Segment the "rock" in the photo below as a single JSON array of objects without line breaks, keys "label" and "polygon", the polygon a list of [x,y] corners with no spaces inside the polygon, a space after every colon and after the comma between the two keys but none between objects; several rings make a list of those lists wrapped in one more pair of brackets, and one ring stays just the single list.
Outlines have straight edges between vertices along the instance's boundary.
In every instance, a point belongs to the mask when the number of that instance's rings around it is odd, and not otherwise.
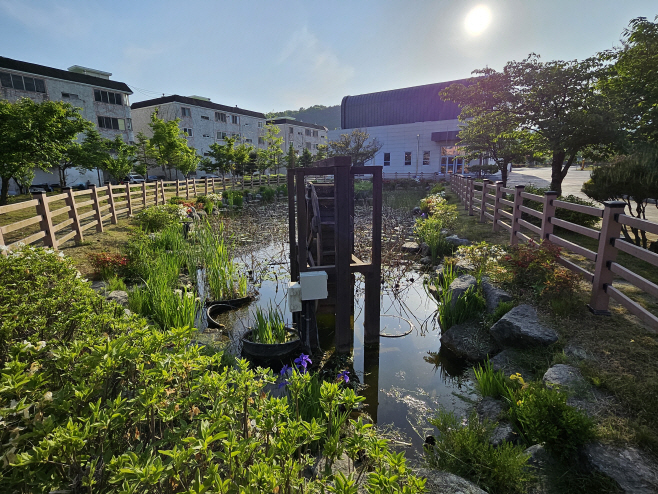
[{"label": "rock", "polygon": [[428,283],[427,288],[431,295],[438,301],[441,294],[443,290],[441,286],[437,286],[433,284],[429,284]]},{"label": "rock", "polygon": [[426,257],[431,255],[431,251],[430,246],[426,243],[424,242],[420,244],[420,251],[422,256]]},{"label": "rock", "polygon": [[219,216],[220,213],[218,209],[217,208],[213,208],[212,214],[214,215],[212,216]]},{"label": "rock", "polygon": [[260,194],[255,194],[255,200],[260,201],[262,200],[262,195]]},{"label": "rock", "polygon": [[459,297],[463,295],[469,288],[477,286],[477,281],[475,277],[471,275],[461,275],[452,282],[449,287],[452,292],[451,306],[452,304],[453,308]]},{"label": "rock", "polygon": [[623,448],[597,443],[591,443],[584,448],[583,454],[590,467],[596,471],[614,480],[624,493],[643,494],[655,494],[658,490],[658,466],[645,454],[636,448],[632,447]]},{"label": "rock", "polygon": [[517,443],[520,439],[518,434],[514,430],[510,422],[505,421],[500,423],[494,430],[489,440],[490,443],[494,446],[499,446],[506,442]]},{"label": "rock", "polygon": [[548,346],[558,341],[558,335],[554,330],[539,323],[536,311],[531,305],[523,304],[514,308],[510,311],[491,327],[491,333],[498,343],[504,346],[511,346],[523,348],[535,346]]},{"label": "rock", "polygon": [[421,211],[420,207],[417,206],[412,209],[412,213],[414,216],[418,216],[421,215],[422,211]]},{"label": "rock", "polygon": [[192,219],[199,222],[200,218],[199,214],[195,212],[195,213],[192,214]]},{"label": "rock", "polygon": [[433,261],[431,257],[429,256],[425,257],[424,257],[420,260],[420,264],[425,265],[432,265],[433,263]]},{"label": "rock", "polygon": [[463,258],[459,258],[454,266],[454,268],[458,274],[467,274],[475,272],[475,266]]},{"label": "rock", "polygon": [[181,288],[192,288],[192,283],[191,279],[187,274],[181,273],[180,273],[178,277],[178,286]]},{"label": "rock", "polygon": [[538,468],[542,468],[552,460],[552,459],[542,444],[537,444],[528,448],[523,452],[529,456],[528,464]]},{"label": "rock", "polygon": [[591,359],[590,355],[586,351],[586,350],[576,345],[570,344],[564,348],[564,352],[567,356],[579,361],[584,360]]},{"label": "rock", "polygon": [[128,302],[128,295],[126,291],[116,290],[111,292],[106,296],[107,300],[113,301],[127,308]]},{"label": "rock", "polygon": [[482,280],[482,287],[487,306],[487,312],[493,313],[501,302],[508,302],[513,300],[510,294],[500,288],[493,285],[487,280]]},{"label": "rock", "polygon": [[457,235],[453,235],[445,238],[445,241],[452,244],[456,246],[466,246],[471,245],[471,242],[467,239],[460,239]]},{"label": "rock", "polygon": [[492,356],[499,351],[499,347],[496,342],[487,330],[481,327],[479,321],[472,321],[453,326],[443,332],[440,339],[442,346],[449,350],[458,357],[466,359],[473,362],[479,362],[485,360],[488,356]]},{"label": "rock", "polygon": [[467,480],[447,472],[429,469],[420,469],[414,473],[418,476],[426,479],[425,490],[426,494],[486,494],[486,492]]},{"label": "rock", "polygon": [[476,411],[478,416],[481,421],[487,420],[491,422],[496,422],[504,411],[506,407],[502,401],[488,396],[482,399],[476,406]]},{"label": "rock", "polygon": [[420,247],[418,243],[414,242],[405,242],[402,246],[401,248],[402,252],[411,253],[417,253],[420,249]]},{"label": "rock", "polygon": [[197,210],[197,215],[200,217],[207,217],[208,215],[206,211],[204,210]]},{"label": "rock", "polygon": [[126,308],[124,310],[124,314],[126,318],[128,318],[133,314],[132,311]]},{"label": "rock", "polygon": [[579,369],[569,365],[563,364],[557,364],[547,370],[543,377],[543,381],[548,388],[564,388],[573,390],[576,388],[583,388],[588,386]]},{"label": "rock", "polygon": [[493,357],[490,361],[495,372],[501,370],[506,377],[518,373],[526,380],[531,381],[534,377],[533,373],[518,364],[520,353],[519,351],[511,348],[507,348]]},{"label": "rock", "polygon": [[108,285],[105,281],[92,281],[90,285],[93,290],[102,294],[106,292]]}]

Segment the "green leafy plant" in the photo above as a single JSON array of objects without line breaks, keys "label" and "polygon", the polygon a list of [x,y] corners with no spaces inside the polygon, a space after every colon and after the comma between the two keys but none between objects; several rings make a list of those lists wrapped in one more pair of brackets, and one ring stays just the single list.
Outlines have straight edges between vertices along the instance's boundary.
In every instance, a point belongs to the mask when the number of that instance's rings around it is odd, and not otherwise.
[{"label": "green leafy plant", "polygon": [[155,232],[160,230],[171,224],[179,222],[187,216],[186,210],[179,205],[171,204],[161,204],[163,205],[151,206],[141,211],[134,216],[134,222],[147,232]]},{"label": "green leafy plant", "polygon": [[508,302],[500,302],[492,314],[488,316],[488,321],[490,327],[499,320],[506,314],[516,306],[515,302],[510,301]]},{"label": "green leafy plant", "polygon": [[426,459],[431,467],[447,471],[470,480],[488,492],[493,493],[518,493],[525,492],[525,484],[531,479],[526,469],[528,458],[522,447],[506,442],[496,447],[489,443],[493,427],[487,422],[481,424],[474,411],[467,420],[461,420],[451,413],[440,410],[436,417],[430,421],[439,431],[435,446],[426,446]]},{"label": "green leafy plant", "polygon": [[508,379],[503,375],[502,371],[495,371],[491,362],[487,359],[483,364],[473,368],[474,373],[476,380],[476,388],[482,397],[489,396],[493,398],[500,398],[508,395],[507,386]]},{"label": "green leafy plant", "polygon": [[259,188],[259,192],[261,195],[263,200],[267,202],[270,202],[275,199],[276,191],[274,188],[266,186],[260,186]]},{"label": "green leafy plant", "polygon": [[[562,208],[556,208],[556,218],[590,228],[592,228],[601,220],[595,216]],[[587,206],[596,207],[595,203],[573,195],[557,197],[560,200],[574,204]],[[545,195],[549,188],[541,188],[530,184],[525,187],[524,191],[533,194],[541,196]],[[541,212],[543,211],[543,204],[529,199],[523,199],[523,205]],[[526,213],[522,213],[522,219],[541,227],[541,219],[535,217]]]},{"label": "green leafy plant", "polygon": [[489,244],[483,241],[478,243],[467,246],[460,246],[457,250],[457,256],[465,258],[468,263],[474,266],[474,276],[480,281],[485,273],[495,264],[501,259],[505,252],[500,246]]},{"label": "green leafy plant", "polygon": [[287,339],[287,333],[283,317],[280,311],[276,308],[270,305],[266,311],[260,307],[256,307],[253,316],[254,321],[251,336],[253,342],[268,344],[284,343]]},{"label": "green leafy plant", "polygon": [[433,216],[428,218],[420,218],[416,220],[414,231],[420,241],[426,243],[430,249],[430,254],[434,263],[442,257],[453,254],[456,246],[446,241],[445,236],[441,231],[444,226],[444,222],[442,218],[438,216]]}]

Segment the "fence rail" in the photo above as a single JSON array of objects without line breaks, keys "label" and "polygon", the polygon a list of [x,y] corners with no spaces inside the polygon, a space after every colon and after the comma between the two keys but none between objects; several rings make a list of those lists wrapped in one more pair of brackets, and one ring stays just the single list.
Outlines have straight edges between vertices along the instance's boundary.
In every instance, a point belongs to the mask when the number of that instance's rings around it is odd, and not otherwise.
[{"label": "fence rail", "polygon": [[[510,232],[510,245],[516,245],[521,240],[527,242],[533,239],[522,231],[532,232],[537,240],[548,240],[568,251],[584,257],[594,263],[594,273],[565,258],[559,258],[560,264],[582,275],[592,286],[589,308],[594,314],[609,315],[609,303],[610,297],[649,325],[654,331],[658,330],[658,318],[612,285],[615,275],[653,297],[658,298],[658,285],[617,263],[617,256],[620,251],[658,267],[658,255],[624,240],[621,236],[622,224],[658,235],[658,223],[631,217],[624,213],[625,203],[620,201],[605,201],[603,209],[570,203],[557,199],[557,193],[548,191],[544,196],[526,193],[523,185],[517,185],[514,189],[502,187],[502,181],[494,182],[485,179],[481,184],[475,182],[473,178],[462,175],[452,175],[451,188],[470,215],[478,214],[480,222],[491,221],[495,232],[502,227]],[[601,218],[600,230],[582,226],[556,217],[557,209],[564,209]],[[597,240],[599,245],[596,251],[585,248],[559,236],[554,233],[554,226]],[[541,226],[534,225],[521,217],[523,213],[541,219]],[[524,198],[542,205],[542,209],[538,210],[523,204]],[[502,194],[512,194],[512,200],[504,198]]]},{"label": "fence rail", "polygon": [[[108,184],[102,187],[92,185],[88,190],[74,191],[70,188],[65,188],[63,193],[49,196],[44,192],[33,193],[33,199],[0,207],[0,220],[11,212],[21,218],[0,227],[0,250],[4,253],[22,244],[26,245],[40,242],[45,246],[57,249],[70,240],[82,242],[87,231],[94,228],[96,232],[103,232],[106,224],[116,224],[120,217],[128,217],[149,206],[163,204],[171,197],[178,196],[188,199],[204,194],[220,192],[226,188],[240,189],[257,187],[263,185],[275,185],[286,183],[280,177],[269,175],[222,183],[221,179],[210,178],[191,180],[161,181],[137,184],[114,185]],[[32,211],[36,215],[24,218],[26,211]]]}]

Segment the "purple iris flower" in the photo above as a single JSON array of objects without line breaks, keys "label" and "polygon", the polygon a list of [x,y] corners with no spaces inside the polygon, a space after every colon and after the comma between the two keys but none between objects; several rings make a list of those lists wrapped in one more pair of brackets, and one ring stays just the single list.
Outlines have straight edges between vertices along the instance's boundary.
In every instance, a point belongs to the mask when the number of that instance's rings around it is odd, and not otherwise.
[{"label": "purple iris flower", "polygon": [[350,382],[349,381],[349,371],[345,370],[338,374],[337,379],[339,381],[343,381],[346,383]]},{"label": "purple iris flower", "polygon": [[303,369],[302,373],[306,372],[308,364],[312,364],[311,358],[310,360],[309,355],[306,355],[302,353],[298,358],[294,360],[294,362],[297,366],[301,366]]},{"label": "purple iris flower", "polygon": [[286,379],[278,384],[278,389],[282,389],[280,388],[287,386],[289,383]]},{"label": "purple iris flower", "polygon": [[283,376],[288,374],[291,370],[291,366],[285,364],[280,371],[280,375]]}]

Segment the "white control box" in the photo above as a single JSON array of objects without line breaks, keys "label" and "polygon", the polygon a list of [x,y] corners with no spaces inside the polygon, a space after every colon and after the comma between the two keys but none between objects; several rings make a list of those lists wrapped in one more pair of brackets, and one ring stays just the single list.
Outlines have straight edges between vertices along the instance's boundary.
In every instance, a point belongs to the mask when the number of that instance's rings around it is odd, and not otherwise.
[{"label": "white control box", "polygon": [[300,282],[302,293],[302,301],[326,299],[328,295],[327,286],[327,282],[328,276],[326,272],[322,271],[316,271],[312,272],[304,272],[300,273]]},{"label": "white control box", "polygon": [[302,289],[300,284],[296,282],[290,282],[288,290],[288,305],[290,312],[302,312]]}]

